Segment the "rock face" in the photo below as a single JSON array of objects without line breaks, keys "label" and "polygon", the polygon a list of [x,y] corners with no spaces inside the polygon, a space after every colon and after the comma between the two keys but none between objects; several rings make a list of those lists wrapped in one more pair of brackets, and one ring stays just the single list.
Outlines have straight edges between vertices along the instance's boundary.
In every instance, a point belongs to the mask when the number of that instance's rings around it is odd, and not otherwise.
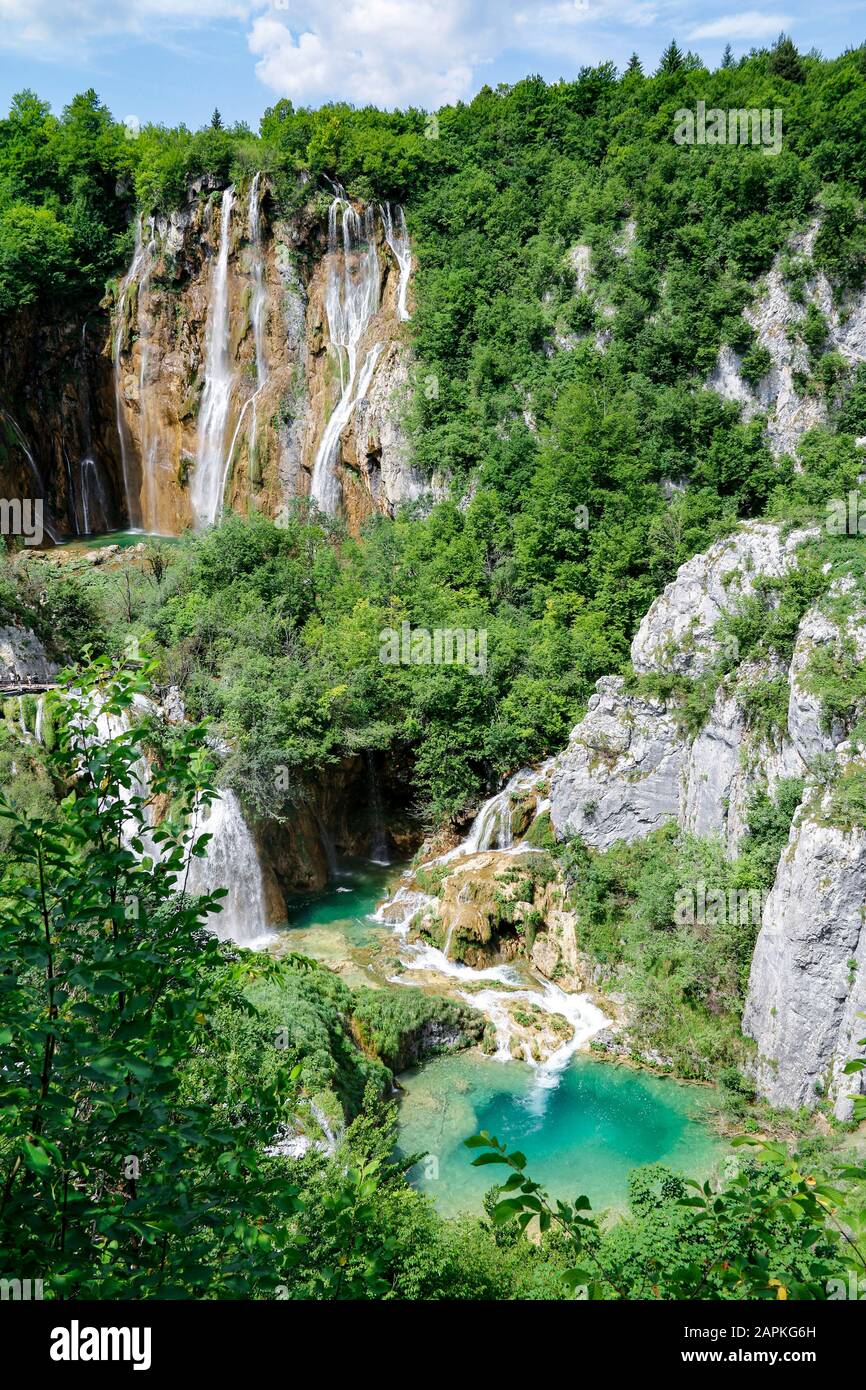
[{"label": "rock face", "polygon": [[557,836],[579,835],[592,847],[604,851],[618,840],[634,840],[662,826],[678,814],[684,750],[673,716],[664,702],[625,695],[620,677],[606,677],[599,681],[585,718],[573,731],[568,749],[556,761],[551,784],[551,821]]},{"label": "rock face", "polygon": [[108,314],[96,308],[82,321],[52,321],[34,308],[23,310],[5,321],[0,336],[0,494],[7,498],[42,498],[44,507],[43,522],[47,538],[57,539],[120,526],[124,518],[124,497],[110,360],[101,353],[109,331]]},{"label": "rock face", "polygon": [[[329,341],[327,210],[314,195],[290,219],[278,217],[266,179],[258,175],[254,186],[235,188],[223,243],[225,193],[208,177],[190,184],[185,204],[168,215],[140,220],[133,261],[102,304],[81,321],[42,322],[25,313],[6,325],[0,353],[0,398],[9,405],[0,412],[0,480],[5,496],[43,498],[47,533],[52,540],[129,525],[173,535],[197,519],[192,490],[213,398],[228,394],[223,424],[216,434],[217,491],[226,505],[244,513],[254,507],[276,518],[293,499],[308,495],[315,456],[341,390],[341,364]],[[371,219],[379,277],[378,305],[359,353],[375,342],[380,350],[366,396],[350,413],[339,440],[338,465],[346,519],[354,532],[375,510],[388,513],[425,495],[424,483],[410,468],[403,419],[409,392],[409,344],[405,326],[411,294],[408,241],[388,240],[383,211],[375,209]],[[207,395],[209,344],[225,330],[224,380]],[[224,254],[225,323],[216,324],[221,250]]]},{"label": "rock face", "polygon": [[[321,210],[311,202],[289,221],[277,218],[266,182],[254,190],[236,191],[229,218],[226,275],[229,394],[223,446],[226,505],[242,512],[254,507],[276,517],[294,497],[308,495],[316,452],[340,392],[341,366],[328,340],[328,250]],[[193,187],[186,207],[142,229],[141,249],[115,303],[113,352],[117,380],[118,428],[126,440],[132,496],[130,511],[146,529],[176,533],[195,518],[189,489],[199,458],[208,344],[214,329],[215,280],[223,232],[218,190]],[[379,304],[366,335],[382,346],[367,395],[351,413],[340,437],[338,465],[346,515],[353,532],[376,510],[393,513],[401,503],[422,496],[423,482],[410,471],[401,417],[408,386],[408,355],[399,307],[400,272],[379,215],[372,220],[380,275]],[[357,347],[361,355],[369,348],[365,338]]]},{"label": "rock face", "polygon": [[829,1096],[838,1119],[849,1119],[853,1108],[852,1095],[861,1093],[863,1073],[843,1076],[844,1063],[863,1052],[857,1045],[866,1035],[866,1020],[856,1017],[866,1009],[866,925],[863,918],[866,899],[866,827],[847,829],[821,822],[821,813],[827,814],[830,793],[825,793],[816,814],[804,804],[796,815],[766,908],[752,963],[743,1028],[757,1043],[756,1079],[760,1093],[776,1106],[813,1106],[821,1094]]},{"label": "rock face", "polygon": [[720,640],[714,631],[720,619],[734,609],[740,600],[754,592],[756,578],[779,578],[792,566],[799,544],[818,532],[794,531],[785,537],[779,527],[771,523],[750,522],[681,566],[676,577],[652,604],[631,645],[632,664],[637,673],[668,671],[695,676],[701,675],[724,655]]},{"label": "rock face", "polygon": [[45,685],[53,682],[58,670],[57,664],[50,659],[41,642],[30,629],[9,626],[0,628],[0,684],[7,686]]},{"label": "rock face", "polygon": [[[732,676],[721,681],[704,728],[691,741],[678,726],[675,706],[662,700],[628,693],[621,678],[606,677],[599,681],[585,718],[573,731],[567,750],[553,761],[550,816],[557,836],[578,834],[592,847],[604,851],[617,841],[643,837],[673,819],[692,834],[721,834],[734,855],[745,831],[745,811],[759,781],[772,792],[780,778],[802,776],[804,767],[795,747],[783,739],[779,747],[750,736],[746,708],[749,694],[759,683],[783,676],[785,672],[743,662]],[[759,577],[779,578],[796,562],[797,547],[815,533],[800,530],[786,536],[771,523],[746,523],[737,532],[686,563],[648,611],[631,645],[632,664],[637,675],[670,674],[691,677],[705,676],[724,659],[736,662],[736,652],[725,644],[716,629],[721,618],[754,591]]]},{"label": "rock face", "polygon": [[[766,411],[768,442],[774,455],[793,454],[803,433],[826,422],[829,414],[823,394],[798,389],[796,375],[809,373],[810,353],[798,333],[811,303],[822,313],[828,330],[825,348],[842,354],[852,364],[866,358],[866,292],[861,291],[836,304],[827,276],[819,270],[806,281],[801,302],[794,302],[782,272],[782,258],[777,256],[755,304],[745,310],[743,316],[755,331],[758,344],[769,353],[772,364],[767,374],[753,386],[742,377],[742,360],[730,346],[722,346],[716,366],[707,384],[725,398],[740,403],[744,420]],[[809,260],[820,223],[814,222],[805,234],[792,239],[791,254]]]}]

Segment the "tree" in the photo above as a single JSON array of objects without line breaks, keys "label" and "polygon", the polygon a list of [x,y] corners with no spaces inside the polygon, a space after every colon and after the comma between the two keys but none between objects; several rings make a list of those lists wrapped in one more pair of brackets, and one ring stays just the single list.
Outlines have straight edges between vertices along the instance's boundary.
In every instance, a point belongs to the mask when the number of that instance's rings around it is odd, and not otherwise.
[{"label": "tree", "polygon": [[[146,730],[131,725],[132,700],[143,688],[141,678],[99,662],[90,672],[70,677],[51,709],[57,741],[50,768],[66,792],[56,817],[28,816],[0,801],[10,832],[0,879],[0,1098],[0,1243],[9,1266],[22,1276],[44,1278],[48,1297],[234,1296],[273,1292],[288,1268],[293,1244],[286,1223],[296,1210],[295,1191],[280,1163],[263,1152],[286,1117],[294,1080],[280,1065],[246,1103],[244,1124],[224,1099],[225,1043],[213,1020],[218,1008],[249,1011],[237,986],[248,969],[204,928],[222,893],[193,901],[183,891],[189,855],[202,855],[208,837],[196,836],[194,808],[214,796],[201,730],[180,731],[173,751],[151,767],[151,797],[172,799],[173,816],[154,830],[139,778]],[[187,1060],[194,1053],[211,1084],[204,1097],[187,1083]]]},{"label": "tree", "polygon": [[624,76],[629,77],[636,77],[643,76],[643,70],[641,61],[636,52],[633,52],[627,65]]},{"label": "tree", "polygon": [[672,40],[661,56],[658,73],[666,75],[681,71],[684,66],[684,55],[676,41]]},{"label": "tree", "polygon": [[770,72],[777,76],[786,80],[799,83],[804,80],[804,71],[799,53],[790,37],[783,32],[779,36],[771,51],[768,66]]},{"label": "tree", "polygon": [[727,42],[721,62],[721,69],[729,69],[733,67],[735,62],[733,51],[731,44]]},{"label": "tree", "polygon": [[211,118],[210,125],[211,129],[218,130],[223,130],[223,123],[221,114],[218,108],[215,108]]}]

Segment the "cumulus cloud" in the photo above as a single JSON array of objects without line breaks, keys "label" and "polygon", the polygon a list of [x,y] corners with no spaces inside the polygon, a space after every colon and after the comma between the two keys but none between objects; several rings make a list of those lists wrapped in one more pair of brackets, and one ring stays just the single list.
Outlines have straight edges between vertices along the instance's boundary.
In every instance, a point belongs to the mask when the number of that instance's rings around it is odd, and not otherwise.
[{"label": "cumulus cloud", "polygon": [[301,102],[314,103],[339,92],[343,98],[359,104],[439,106],[471,94],[475,69],[495,56],[502,44],[502,21],[509,26],[511,6],[471,3],[466,0],[317,0],[313,4],[293,2],[285,17],[277,10],[255,18],[249,37],[250,50],[257,56],[256,75],[275,92]]},{"label": "cumulus cloud", "polygon": [[721,17],[697,26],[690,31],[689,38],[702,39],[747,40],[775,37],[783,30],[790,28],[792,21],[790,16],[778,13],[768,13],[752,10]]}]

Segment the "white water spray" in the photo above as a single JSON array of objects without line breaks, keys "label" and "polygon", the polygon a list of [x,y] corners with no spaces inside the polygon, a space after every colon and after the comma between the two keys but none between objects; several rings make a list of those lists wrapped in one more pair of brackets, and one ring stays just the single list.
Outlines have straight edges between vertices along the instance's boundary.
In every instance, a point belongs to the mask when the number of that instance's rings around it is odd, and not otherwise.
[{"label": "white water spray", "polygon": [[[382,348],[381,343],[372,344],[359,368],[359,348],[368,324],[379,308],[380,274],[375,238],[375,224],[373,210],[368,207],[362,217],[353,207],[342,188],[338,186],[329,211],[328,236],[326,306],[331,348],[337,353],[340,370],[341,395],[326,425],[315,459],[311,483],[311,498],[322,511],[332,514],[339,508],[341,491],[336,469],[340,436],[356,404],[365,397]],[[338,241],[338,218],[341,224],[341,247]]]},{"label": "white water spray", "polygon": [[381,208],[386,241],[399,267],[399,280],[397,301],[398,317],[405,322],[411,318],[407,306],[407,297],[412,265],[411,247],[402,206],[396,205],[396,219],[392,214],[390,203],[386,203]]},{"label": "white water spray", "polygon": [[211,305],[206,338],[206,376],[200,411],[198,453],[190,491],[190,499],[194,522],[197,528],[213,524],[221,507],[225,475],[224,457],[225,437],[230,407],[233,378],[229,353],[230,327],[228,284],[228,259],[230,247],[231,216],[235,189],[231,186],[223,192],[220,222],[220,244],[211,287]]},{"label": "white water spray", "polygon": [[130,478],[130,464],[132,452],[132,443],[126,419],[122,380],[122,351],[125,327],[125,309],[130,288],[137,278],[145,257],[146,249],[143,243],[142,220],[140,216],[136,224],[135,243],[132,261],[126,275],[121,282],[115,316],[115,328],[113,348],[114,381],[117,431],[120,443],[122,472],[128,523],[130,527],[137,527],[141,521],[139,498],[133,494]]},{"label": "white water spray", "polygon": [[264,878],[256,847],[237,798],[230,789],[221,789],[218,798],[208,807],[196,805],[196,834],[211,834],[204,858],[191,858],[186,886],[189,893],[204,894],[221,887],[228,889],[228,896],[223,899],[221,912],[209,919],[208,925],[221,940],[231,940],[240,945],[257,949],[272,939],[268,929]]}]

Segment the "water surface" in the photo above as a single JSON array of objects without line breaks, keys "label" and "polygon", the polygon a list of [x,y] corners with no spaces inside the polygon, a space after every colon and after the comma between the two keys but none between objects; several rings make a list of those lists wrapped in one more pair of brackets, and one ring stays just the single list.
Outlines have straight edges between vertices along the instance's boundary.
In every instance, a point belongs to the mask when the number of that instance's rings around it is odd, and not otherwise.
[{"label": "water surface", "polygon": [[495,1166],[472,1168],[473,1152],[463,1146],[464,1139],[484,1129],[527,1156],[527,1170],[555,1198],[570,1199],[586,1193],[595,1209],[626,1204],[628,1171],[658,1161],[691,1177],[707,1178],[725,1152],[725,1146],[704,1121],[714,1093],[708,1088],[686,1085],[579,1054],[550,1086],[540,1086],[538,1072],[519,1062],[501,1063],[474,1052],[434,1060],[399,1078],[406,1091],[400,1107],[400,1150],[405,1154],[427,1151],[431,1157],[411,1171],[414,1184],[432,1196],[443,1215],[480,1211],[484,1193],[509,1171]]}]

